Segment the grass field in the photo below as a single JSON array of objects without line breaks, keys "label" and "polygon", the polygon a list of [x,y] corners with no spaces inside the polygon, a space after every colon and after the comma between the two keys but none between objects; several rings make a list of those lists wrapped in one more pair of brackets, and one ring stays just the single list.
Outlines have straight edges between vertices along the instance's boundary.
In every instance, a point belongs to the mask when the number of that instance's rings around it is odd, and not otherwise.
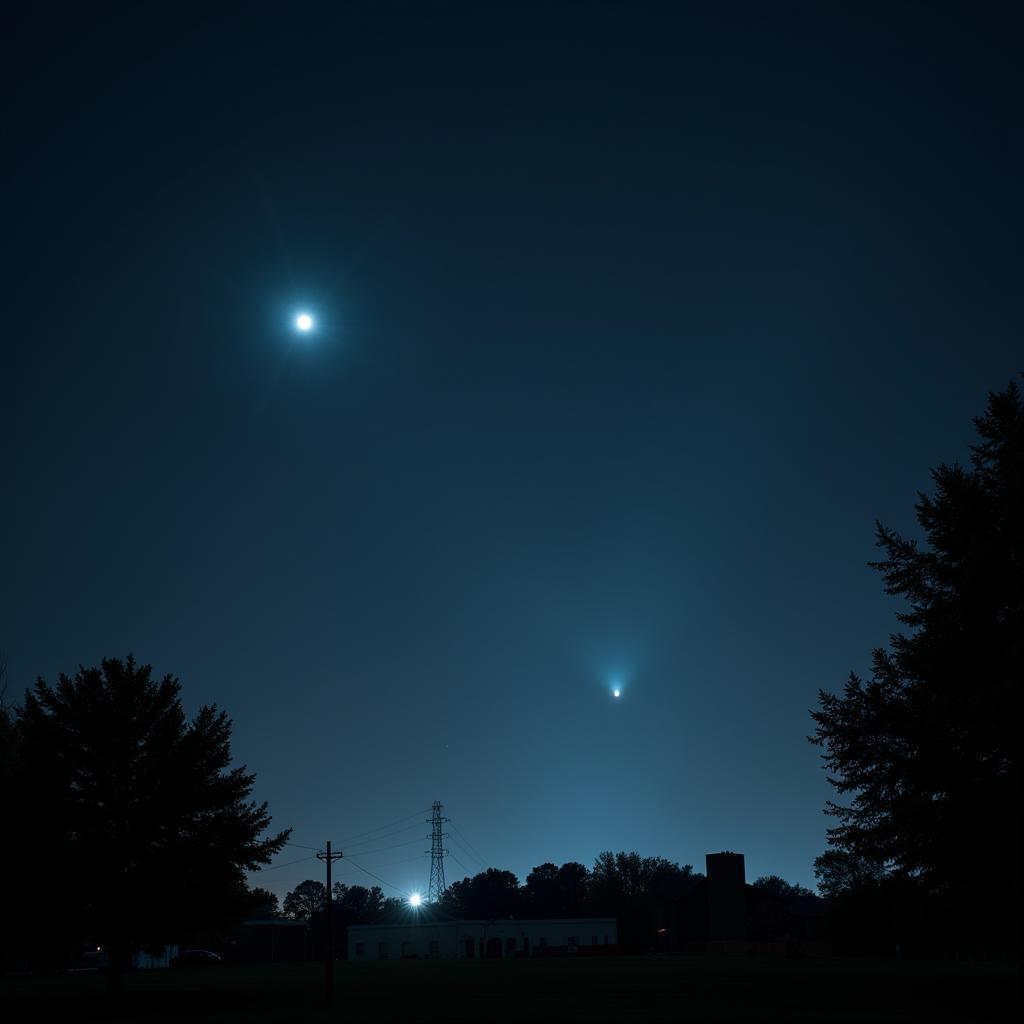
[{"label": "grass field", "polygon": [[312,964],[152,971],[127,974],[120,1004],[112,1012],[102,995],[103,979],[97,975],[8,976],[0,979],[0,1019],[6,1024],[24,1021],[82,1021],[114,1017],[148,1024],[293,1021],[326,1022],[390,1021],[515,1022],[705,1021],[908,1022],[1000,1021],[1011,1018],[1016,982],[1016,969],[1009,965],[836,960],[790,960],[667,956],[458,962],[416,961],[337,964],[336,1001],[330,1011],[322,1008],[323,965]]}]

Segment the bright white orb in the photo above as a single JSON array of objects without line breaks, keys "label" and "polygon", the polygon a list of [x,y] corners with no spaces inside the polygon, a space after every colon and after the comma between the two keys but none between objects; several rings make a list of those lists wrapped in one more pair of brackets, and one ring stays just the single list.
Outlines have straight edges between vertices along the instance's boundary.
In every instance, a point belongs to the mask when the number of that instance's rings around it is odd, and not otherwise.
[{"label": "bright white orb", "polygon": [[314,324],[313,317],[307,313],[300,313],[295,320],[295,325],[298,330],[305,333],[311,330]]},{"label": "bright white orb", "polygon": [[409,898],[409,902],[412,907],[419,907],[422,903],[422,897],[420,893],[412,893]]},{"label": "bright white orb", "polygon": [[621,695],[621,690],[617,688],[612,690],[612,694],[614,698],[619,698]]}]

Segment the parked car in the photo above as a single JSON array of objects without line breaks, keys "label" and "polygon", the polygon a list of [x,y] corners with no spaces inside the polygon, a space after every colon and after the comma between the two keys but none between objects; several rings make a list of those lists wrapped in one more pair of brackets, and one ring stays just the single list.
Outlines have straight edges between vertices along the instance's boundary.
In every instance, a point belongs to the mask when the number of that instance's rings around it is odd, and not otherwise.
[{"label": "parked car", "polygon": [[184,951],[171,959],[171,966],[209,966],[223,963],[222,957],[216,953],[208,950],[194,949]]}]

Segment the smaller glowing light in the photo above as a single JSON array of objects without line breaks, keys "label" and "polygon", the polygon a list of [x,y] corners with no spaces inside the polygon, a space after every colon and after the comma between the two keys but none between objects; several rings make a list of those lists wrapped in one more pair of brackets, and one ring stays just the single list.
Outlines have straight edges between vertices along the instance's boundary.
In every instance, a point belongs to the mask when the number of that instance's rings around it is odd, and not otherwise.
[{"label": "smaller glowing light", "polygon": [[612,690],[612,694],[614,698],[619,698],[621,695],[621,690],[617,688]]},{"label": "smaller glowing light", "polygon": [[312,316],[307,313],[300,313],[295,320],[295,325],[298,330],[302,332],[308,332],[313,328],[314,322]]},{"label": "smaller glowing light", "polygon": [[409,902],[412,907],[419,907],[422,903],[422,897],[420,893],[414,892],[409,896]]}]

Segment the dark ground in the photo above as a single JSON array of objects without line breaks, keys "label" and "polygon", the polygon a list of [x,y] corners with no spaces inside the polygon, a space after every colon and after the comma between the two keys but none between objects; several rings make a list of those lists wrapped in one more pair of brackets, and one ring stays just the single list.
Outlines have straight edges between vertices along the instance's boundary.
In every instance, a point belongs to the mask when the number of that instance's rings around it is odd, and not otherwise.
[{"label": "dark ground", "polygon": [[[338,964],[336,1006],[329,1012],[321,1007],[323,968],[317,964],[206,968],[138,972],[128,975],[116,1018],[158,1024],[175,1022],[366,1021],[517,1021],[655,1021],[960,1022],[1006,1020],[1012,1016],[1017,970],[1009,964],[928,963],[860,960],[789,960],[668,956],[477,962],[417,961]],[[0,1018],[7,1024],[24,1021],[82,1021],[107,1017],[101,975],[8,976],[0,979]]]}]

